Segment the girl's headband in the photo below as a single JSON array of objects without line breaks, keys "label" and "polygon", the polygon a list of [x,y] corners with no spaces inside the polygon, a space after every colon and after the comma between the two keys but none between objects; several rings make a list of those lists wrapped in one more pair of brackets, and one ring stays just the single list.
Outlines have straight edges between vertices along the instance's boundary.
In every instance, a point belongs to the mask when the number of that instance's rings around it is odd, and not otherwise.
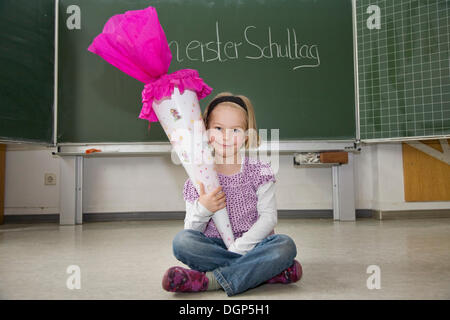
[{"label": "girl's headband", "polygon": [[213,100],[210,104],[208,110],[206,117],[207,120],[209,116],[214,107],[223,102],[231,102],[235,103],[239,105],[248,113],[248,111],[245,103],[240,97],[234,96],[223,96]]}]

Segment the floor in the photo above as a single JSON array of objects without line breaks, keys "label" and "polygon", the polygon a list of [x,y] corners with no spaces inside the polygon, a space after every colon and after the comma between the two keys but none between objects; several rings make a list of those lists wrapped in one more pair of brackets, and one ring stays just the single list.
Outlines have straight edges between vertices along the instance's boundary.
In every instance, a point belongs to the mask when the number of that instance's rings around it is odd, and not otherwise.
[{"label": "floor", "polygon": [[[266,284],[229,298],[223,291],[196,293],[172,293],[164,291],[161,286],[162,275],[168,267],[181,264],[172,256],[171,243],[174,236],[183,226],[182,220],[153,221],[93,222],[75,226],[60,226],[56,224],[8,224],[0,226],[0,299],[276,299],[450,299],[450,218],[382,220],[363,218],[353,222],[335,222],[330,219],[280,219],[275,232],[290,235],[297,245],[297,258],[302,264],[304,273],[303,278],[295,284]],[[68,289],[66,283],[71,274],[65,272],[70,265],[80,266],[81,289]],[[371,264],[379,267],[380,288],[368,289],[368,279],[377,276],[366,271]]]}]

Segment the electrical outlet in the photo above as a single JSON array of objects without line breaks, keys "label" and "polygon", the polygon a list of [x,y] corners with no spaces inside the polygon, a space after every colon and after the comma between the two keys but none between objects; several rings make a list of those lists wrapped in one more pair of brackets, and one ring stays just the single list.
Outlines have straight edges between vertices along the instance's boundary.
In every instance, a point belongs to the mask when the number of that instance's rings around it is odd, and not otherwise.
[{"label": "electrical outlet", "polygon": [[56,174],[50,173],[45,173],[44,182],[45,185],[56,185]]}]

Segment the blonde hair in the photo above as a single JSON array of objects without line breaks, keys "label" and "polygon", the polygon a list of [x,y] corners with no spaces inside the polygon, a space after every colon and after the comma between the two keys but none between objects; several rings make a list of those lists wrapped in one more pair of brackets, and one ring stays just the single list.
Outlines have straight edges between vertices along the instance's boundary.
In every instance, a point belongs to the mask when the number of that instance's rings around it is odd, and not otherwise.
[{"label": "blonde hair", "polygon": [[[256,148],[260,146],[260,138],[258,134],[255,115],[254,109],[250,99],[243,95],[234,95],[229,92],[221,92],[214,97],[208,104],[203,114],[203,119],[205,123],[206,130],[210,129],[209,128],[209,123],[208,123],[210,119],[206,119],[212,100],[213,101],[217,98],[224,96],[235,96],[241,98],[244,102],[247,108],[245,120],[245,131],[248,138],[245,143],[245,149]],[[227,101],[219,104],[220,105],[228,105],[242,110],[245,112],[241,106],[233,102]],[[211,114],[208,116],[211,117]]]}]

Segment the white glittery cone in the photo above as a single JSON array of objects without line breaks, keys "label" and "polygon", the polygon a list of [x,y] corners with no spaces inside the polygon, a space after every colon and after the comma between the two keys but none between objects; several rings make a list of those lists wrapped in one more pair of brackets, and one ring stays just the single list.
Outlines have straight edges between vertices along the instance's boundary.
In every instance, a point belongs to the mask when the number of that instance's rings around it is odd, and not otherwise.
[{"label": "white glittery cone", "polygon": [[[169,99],[169,96],[158,101],[154,100],[152,105],[157,117],[169,139],[181,162],[197,191],[200,195],[199,181],[203,183],[206,193],[210,193],[220,185],[218,177],[214,167],[214,158],[212,154],[212,150],[209,146],[205,128],[200,109],[199,101],[195,92],[187,89],[181,94],[177,87],[174,87],[173,93]],[[226,207],[215,212],[213,216],[213,221],[223,240],[227,248],[234,242],[234,238],[228,213]]]}]

